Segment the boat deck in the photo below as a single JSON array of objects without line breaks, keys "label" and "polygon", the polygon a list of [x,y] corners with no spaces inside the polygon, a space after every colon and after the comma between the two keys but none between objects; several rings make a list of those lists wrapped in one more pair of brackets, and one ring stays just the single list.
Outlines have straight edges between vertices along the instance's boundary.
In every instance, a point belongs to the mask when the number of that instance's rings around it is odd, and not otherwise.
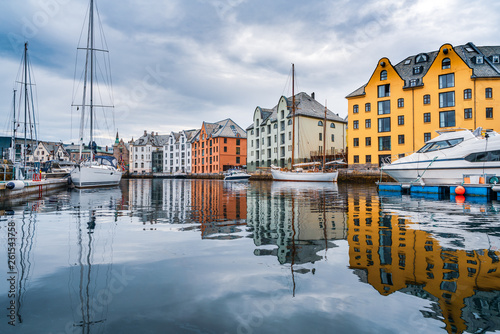
[{"label": "boat deck", "polygon": [[25,196],[38,195],[40,196],[52,190],[68,187],[68,178],[51,178],[38,181],[25,180],[24,188],[18,189],[7,189],[6,186],[9,181],[0,181],[0,200],[23,197]]}]

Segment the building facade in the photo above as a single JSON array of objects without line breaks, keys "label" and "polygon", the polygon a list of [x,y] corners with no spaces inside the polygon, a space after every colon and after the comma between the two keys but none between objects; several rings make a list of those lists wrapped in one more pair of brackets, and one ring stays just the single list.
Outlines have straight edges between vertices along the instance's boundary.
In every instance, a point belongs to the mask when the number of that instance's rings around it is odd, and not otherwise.
[{"label": "building facade", "polygon": [[129,143],[124,143],[123,139],[119,139],[118,132],[117,133],[116,138],[113,147],[113,155],[117,160],[121,167],[122,166],[127,172],[129,169],[129,160],[130,162],[129,155]]},{"label": "building facade", "polygon": [[[295,144],[294,163],[305,162],[321,159],[325,152],[329,161],[345,153],[346,143],[346,132],[347,122],[329,109],[326,113],[326,125],[325,121],[325,106],[315,100],[314,95],[310,96],[302,91],[295,96],[295,130],[293,131],[292,108],[292,97],[282,96],[276,106],[270,110],[259,107],[254,110],[253,123],[247,129],[248,171],[254,171],[260,167],[269,167],[273,164],[282,167],[291,167],[292,147]],[[291,139],[295,132],[295,140]]]},{"label": "building facade", "polygon": [[33,154],[28,156],[28,162],[45,162],[50,160],[65,161],[69,161],[70,157],[69,153],[67,152],[62,143],[48,142],[40,141],[34,151]]},{"label": "building facade", "polygon": [[192,173],[198,174],[209,173],[209,174],[220,173],[228,169],[235,167],[241,168],[246,165],[247,155],[247,145],[246,132],[238,125],[230,119],[227,119],[214,123],[203,122],[201,129],[195,134],[192,140]]},{"label": "building facade", "polygon": [[163,169],[163,165],[155,165],[153,170],[153,152],[161,152],[165,143],[168,142],[169,135],[158,135],[158,133],[151,132],[149,135],[145,129],[143,136],[134,141],[129,142],[130,150],[130,155],[129,172],[131,173],[140,174],[157,172],[161,172]]},{"label": "building facade", "polygon": [[191,143],[198,130],[183,130],[179,132],[171,132],[168,139],[163,148],[164,156],[164,167],[163,172],[165,173],[172,174],[177,172],[186,173],[191,173]]},{"label": "building facade", "polygon": [[350,165],[386,163],[412,153],[422,147],[425,142],[438,135],[435,131],[462,128],[474,130],[478,127],[499,131],[498,113],[500,106],[496,97],[500,90],[500,46],[486,46],[478,47],[471,43],[454,47],[450,44],[444,44],[436,51],[409,56],[394,66],[387,57],[380,59],[367,84],[348,95],[349,143],[348,161]]}]

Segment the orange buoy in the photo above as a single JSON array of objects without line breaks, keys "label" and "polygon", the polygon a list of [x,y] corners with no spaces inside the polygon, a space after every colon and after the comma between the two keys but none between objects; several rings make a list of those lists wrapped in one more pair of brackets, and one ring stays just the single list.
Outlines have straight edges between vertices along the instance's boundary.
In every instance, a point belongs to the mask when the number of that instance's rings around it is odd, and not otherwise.
[{"label": "orange buoy", "polygon": [[458,195],[464,195],[465,193],[465,188],[462,186],[457,186],[455,189],[455,194]]},{"label": "orange buoy", "polygon": [[455,200],[457,204],[463,204],[465,201],[465,196],[461,195],[457,195],[456,197],[455,195]]}]

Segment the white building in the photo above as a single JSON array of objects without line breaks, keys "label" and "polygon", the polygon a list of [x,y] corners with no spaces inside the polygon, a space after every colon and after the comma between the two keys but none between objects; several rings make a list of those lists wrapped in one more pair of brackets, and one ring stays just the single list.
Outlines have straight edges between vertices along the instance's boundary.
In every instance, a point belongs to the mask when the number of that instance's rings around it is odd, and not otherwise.
[{"label": "white building", "polygon": [[295,163],[317,160],[325,153],[331,161],[337,156],[344,154],[346,146],[346,134],[347,122],[332,111],[327,110],[326,117],[326,128],[323,127],[325,115],[325,106],[315,100],[314,93],[310,96],[302,92],[295,95],[295,140],[292,139],[293,128],[292,113],[292,97],[281,96],[277,105],[271,109],[256,107],[253,118],[253,124],[247,128],[247,167],[248,171],[254,171],[259,167],[268,167],[272,164],[283,167],[291,167],[292,161],[292,146],[294,141],[294,155]]},{"label": "white building", "polygon": [[195,135],[200,130],[183,130],[179,132],[171,132],[166,142],[163,147],[164,159],[163,172],[166,173],[172,174],[176,172],[191,173],[191,142]]},{"label": "white building", "polygon": [[130,144],[130,159],[129,172],[141,174],[144,173],[153,173],[153,155],[163,151],[163,147],[166,142],[168,142],[169,136],[167,135],[158,135],[158,133],[151,132],[149,135],[145,129],[143,136],[134,141],[133,138]]},{"label": "white building", "polygon": [[32,155],[28,155],[28,162],[45,162],[50,160],[65,161],[70,161],[70,156],[64,147],[62,143],[46,142],[40,141],[37,146]]}]

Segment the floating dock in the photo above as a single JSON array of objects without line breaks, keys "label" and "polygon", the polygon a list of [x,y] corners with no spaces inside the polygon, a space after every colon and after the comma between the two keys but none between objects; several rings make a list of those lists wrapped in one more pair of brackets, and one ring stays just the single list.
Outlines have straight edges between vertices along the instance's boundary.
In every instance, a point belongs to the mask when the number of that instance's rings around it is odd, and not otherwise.
[{"label": "floating dock", "polygon": [[28,180],[24,181],[24,187],[20,189],[9,189],[5,186],[11,181],[0,181],[0,201],[14,198],[25,197],[36,195],[40,197],[50,191],[54,190],[68,187],[68,178],[51,178],[49,179],[43,179],[39,181],[34,181]]},{"label": "floating dock", "polygon": [[460,186],[466,190],[463,196],[470,197],[481,197],[490,200],[496,200],[500,191],[500,185],[494,184],[473,184],[451,185],[441,184],[443,185],[432,185],[410,184],[391,182],[379,182],[377,185],[380,192],[397,194],[420,195],[431,195],[431,197],[447,198],[445,197],[453,198],[456,196],[462,196],[462,193],[457,194],[456,189]]}]

